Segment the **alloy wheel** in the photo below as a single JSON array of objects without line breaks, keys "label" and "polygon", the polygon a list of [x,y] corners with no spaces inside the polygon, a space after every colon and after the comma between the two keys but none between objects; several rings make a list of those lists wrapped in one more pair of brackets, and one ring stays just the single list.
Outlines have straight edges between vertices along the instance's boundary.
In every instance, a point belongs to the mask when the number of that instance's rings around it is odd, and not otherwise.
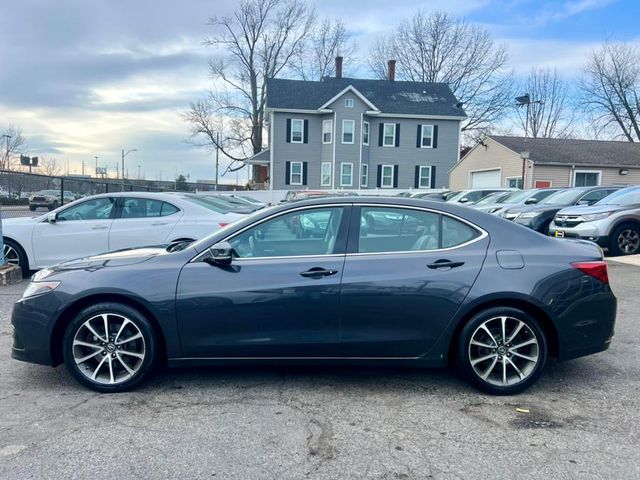
[{"label": "alloy wheel", "polygon": [[540,347],[538,339],[533,331],[525,322],[510,316],[501,316],[491,318],[483,322],[474,332],[469,343],[468,354],[469,361],[476,375],[485,382],[500,387],[515,385],[524,381],[533,373],[540,360]]},{"label": "alloy wheel", "polygon": [[624,229],[618,236],[617,241],[618,247],[621,252],[625,254],[632,254],[637,252],[640,248],[640,234],[636,230],[632,229]]},{"label": "alloy wheel", "polygon": [[87,379],[100,384],[114,385],[123,383],[136,375],[143,365],[146,355],[146,347],[143,335],[139,327],[130,319],[120,313],[103,313],[93,316],[80,325],[74,336],[72,346],[73,359],[79,370]]},{"label": "alloy wheel", "polygon": [[4,256],[6,262],[13,265],[20,266],[20,260],[19,255],[15,248],[9,245],[4,244],[3,252]]}]

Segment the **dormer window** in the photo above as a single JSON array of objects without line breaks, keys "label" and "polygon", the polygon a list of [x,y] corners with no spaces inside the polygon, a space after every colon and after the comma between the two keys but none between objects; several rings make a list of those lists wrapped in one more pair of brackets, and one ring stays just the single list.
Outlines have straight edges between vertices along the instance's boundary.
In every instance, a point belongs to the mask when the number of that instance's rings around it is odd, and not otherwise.
[{"label": "dormer window", "polygon": [[348,108],[353,108],[354,106],[354,102],[353,98],[349,98],[345,99],[345,107]]}]

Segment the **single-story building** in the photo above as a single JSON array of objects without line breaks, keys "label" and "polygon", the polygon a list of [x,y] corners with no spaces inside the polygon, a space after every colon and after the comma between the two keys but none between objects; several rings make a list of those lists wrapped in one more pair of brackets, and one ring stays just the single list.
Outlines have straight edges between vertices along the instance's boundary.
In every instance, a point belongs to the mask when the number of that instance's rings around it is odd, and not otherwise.
[{"label": "single-story building", "polygon": [[525,151],[525,137],[503,136],[492,136],[486,137],[471,149],[449,172],[449,189],[456,190],[471,188],[502,187],[513,187],[520,188],[524,165],[524,188],[562,187],[608,185],[624,186],[640,184],[640,143],[617,141],[538,138],[527,138]]}]

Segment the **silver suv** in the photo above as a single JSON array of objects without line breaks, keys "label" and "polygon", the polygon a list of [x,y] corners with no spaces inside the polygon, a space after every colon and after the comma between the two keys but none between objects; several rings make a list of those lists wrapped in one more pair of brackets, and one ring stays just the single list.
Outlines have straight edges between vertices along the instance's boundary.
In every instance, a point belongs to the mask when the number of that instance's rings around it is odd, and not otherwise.
[{"label": "silver suv", "polygon": [[549,235],[559,237],[581,238],[595,242],[602,247],[606,247],[611,255],[628,255],[640,253],[640,187],[635,186],[622,189],[604,198],[591,206],[573,206],[560,210],[555,216],[549,227]]}]

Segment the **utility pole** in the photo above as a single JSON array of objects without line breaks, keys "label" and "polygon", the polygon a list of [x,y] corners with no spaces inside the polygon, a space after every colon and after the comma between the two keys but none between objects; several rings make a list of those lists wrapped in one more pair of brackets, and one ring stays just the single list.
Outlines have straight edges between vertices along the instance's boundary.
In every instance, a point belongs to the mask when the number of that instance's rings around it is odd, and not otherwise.
[{"label": "utility pole", "polygon": [[137,165],[138,169],[138,180],[142,179],[141,178],[140,172],[141,166],[140,164]]},{"label": "utility pole", "polygon": [[218,191],[219,165],[219,132],[217,132],[216,135],[216,144],[215,175],[215,182],[214,191]]},{"label": "utility pole", "polygon": [[98,156],[95,156],[95,173],[96,179],[98,176]]}]

